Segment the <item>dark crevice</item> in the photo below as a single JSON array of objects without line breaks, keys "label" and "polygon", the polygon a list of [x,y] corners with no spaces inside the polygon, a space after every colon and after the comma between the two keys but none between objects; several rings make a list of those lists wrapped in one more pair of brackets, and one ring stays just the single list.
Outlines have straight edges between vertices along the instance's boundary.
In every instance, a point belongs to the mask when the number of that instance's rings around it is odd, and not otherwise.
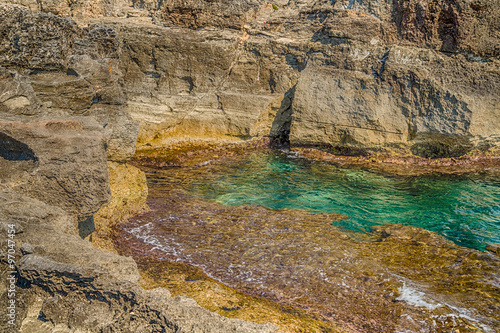
[{"label": "dark crevice", "polygon": [[44,313],[41,311],[40,311],[38,316],[37,319],[43,322],[48,322],[48,321],[45,317]]},{"label": "dark crevice", "polygon": [[359,5],[362,5],[362,1],[360,0],[350,0],[348,5],[347,8],[347,9],[351,9],[354,5],[356,1]]},{"label": "dark crevice", "polygon": [[0,133],[0,157],[10,161],[28,161],[37,162],[38,159],[32,149],[27,145],[3,133]]},{"label": "dark crevice", "polygon": [[458,6],[454,3],[449,3],[445,9],[441,11],[438,21],[438,31],[439,37],[443,43],[441,47],[441,51],[453,52],[457,50],[458,36],[459,33],[458,28],[458,17],[454,7]]},{"label": "dark crevice", "polygon": [[439,142],[423,142],[415,144],[411,147],[411,151],[414,155],[426,158],[432,158],[430,159],[441,158],[447,158],[458,157],[462,156],[466,154],[471,150],[471,146],[455,145],[451,145]]},{"label": "dark crevice", "polygon": [[153,72],[146,72],[145,74],[152,77],[156,79],[160,78],[161,75],[157,73]]},{"label": "dark crevice", "polygon": [[473,149],[473,144],[467,139],[453,135],[449,135],[434,133],[422,133],[419,138],[416,139],[415,142],[410,149],[413,154],[421,157],[434,159],[437,158],[450,158],[463,156]]},{"label": "dark crevice", "polygon": [[93,105],[101,102],[102,100],[101,96],[97,95],[95,95],[91,102],[91,105]]},{"label": "dark crevice", "polygon": [[183,80],[189,84],[189,90],[191,93],[192,89],[193,91],[194,85],[193,81],[191,77],[186,76],[181,78]]},{"label": "dark crevice", "polygon": [[386,62],[389,56],[390,50],[388,50],[380,60],[380,61],[382,64],[380,68],[379,73],[378,72],[377,77],[380,77],[383,73],[385,70],[385,68]]},{"label": "dark crevice", "polygon": [[290,147],[290,142],[289,138],[292,119],[293,108],[292,107],[295,90],[295,86],[288,90],[285,94],[280,107],[272,124],[270,135],[270,145],[273,147]]},{"label": "dark crevice", "polygon": [[89,236],[95,231],[95,227],[94,218],[95,217],[91,216],[84,220],[78,221],[78,228],[79,236],[83,239],[87,238]]},{"label": "dark crevice", "polygon": [[74,76],[78,77],[79,75],[74,69],[68,68],[66,71],[66,75],[70,76]]}]

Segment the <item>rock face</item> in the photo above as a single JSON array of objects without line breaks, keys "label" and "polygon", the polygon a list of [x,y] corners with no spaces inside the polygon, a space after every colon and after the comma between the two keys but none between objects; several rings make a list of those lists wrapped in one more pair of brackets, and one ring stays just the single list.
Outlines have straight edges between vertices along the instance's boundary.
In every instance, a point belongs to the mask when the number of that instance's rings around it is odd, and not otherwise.
[{"label": "rock face", "polygon": [[[73,18],[88,27],[82,30],[66,19],[53,19],[58,25],[67,27],[59,38],[66,43],[47,43],[51,47],[33,48],[41,40],[31,41],[24,35],[15,35],[19,25],[14,19],[28,21],[34,27],[44,21],[18,9],[5,17],[3,52],[21,66],[25,66],[28,58],[33,67],[58,68],[71,74],[55,83],[51,73],[31,73],[40,100],[50,100],[61,108],[68,98],[76,109],[105,115],[97,107],[119,105],[142,125],[138,143],[161,144],[170,140],[191,138],[242,139],[259,136],[290,140],[293,144],[337,144],[375,146],[395,143],[407,145],[461,141],[472,147],[480,144],[497,145],[499,129],[499,66],[500,44],[497,26],[500,10],[499,2],[462,0],[404,1],[358,0],[318,1],[277,1],[272,4],[262,1],[145,1],[84,2],[38,1],[36,6],[28,2],[23,4],[30,8]],[[116,133],[132,132],[129,128],[117,125]],[[43,63],[42,50],[55,54]],[[61,33],[48,25],[45,29],[54,36]],[[102,119],[101,123],[117,124],[115,119]],[[30,54],[16,53],[22,45]]]},{"label": "rock face", "polygon": [[[95,250],[84,239],[94,232],[94,215],[107,219],[140,210],[145,196],[144,183],[133,184],[126,177],[143,180],[143,174],[125,164],[133,156],[138,135],[140,144],[155,147],[171,140],[200,138],[236,140],[268,136],[280,142],[374,146],[401,144],[413,147],[415,153],[444,149],[457,156],[475,147],[498,146],[500,136],[499,1],[478,0],[385,1],[379,0],[278,0],[272,3],[259,0],[180,1],[127,1],[6,0],[0,6],[0,213],[2,231],[15,230],[16,275],[19,298],[16,329],[26,332],[82,330],[239,332],[274,331],[275,327],[225,319],[201,309],[185,298],[170,298],[165,290],[146,292],[135,284],[139,277],[133,260]],[[2,240],[2,281],[6,281],[9,266],[6,241]],[[8,300],[6,285],[0,284],[2,304]],[[129,192],[120,195],[118,188],[124,189],[123,181],[129,185]],[[110,173],[116,188],[109,187]],[[1,326],[3,332],[13,327]]]},{"label": "rock face", "polygon": [[[297,83],[292,110],[291,140],[295,141],[360,143],[365,145],[395,142],[406,142],[427,135],[444,135],[468,137],[478,139],[490,137],[498,134],[497,122],[499,109],[496,86],[500,83],[498,73],[485,77],[490,65],[482,63],[471,63],[465,60],[463,56],[450,57],[430,50],[417,50],[407,47],[393,46],[385,50],[378,48],[355,48],[347,46],[338,46],[339,51],[328,56],[319,55],[308,64]],[[356,55],[364,59],[358,63],[358,70],[348,72],[338,69],[338,65],[324,65],[344,62],[338,59],[340,53]],[[365,67],[367,63],[375,64],[379,62],[380,68],[375,73],[372,66]]]},{"label": "rock face", "polygon": [[[26,86],[28,91],[14,91],[19,97],[9,97],[0,108],[0,112],[6,109],[6,114],[12,114],[11,109],[22,110],[21,105],[31,106],[38,102],[39,106],[37,118],[65,118],[77,116],[91,117],[93,122],[97,121],[100,126],[106,129],[105,133],[108,159],[121,162],[125,161],[134,155],[138,124],[129,117],[124,108],[125,96],[120,85],[121,76],[117,67],[119,44],[115,32],[112,28],[100,25],[96,25],[83,29],[70,19],[57,17],[51,14],[43,14],[27,11],[20,8],[1,6],[0,11],[0,65],[8,68],[4,73],[10,72],[14,76],[10,81],[17,82],[21,90],[22,84],[19,80],[29,80],[32,84]],[[32,115],[32,111],[25,111],[25,115]],[[29,119],[16,117],[21,121]],[[36,95],[36,102],[31,98]]]},{"label": "rock face", "polygon": [[94,219],[96,230],[92,235],[92,243],[99,248],[104,249],[114,250],[112,239],[112,229],[115,224],[138,213],[147,209],[146,201],[148,194],[148,188],[146,182],[146,176],[141,170],[131,165],[124,163],[108,162],[109,178],[112,198],[110,202],[95,214]]},{"label": "rock face", "polygon": [[[284,60],[279,58],[267,49],[263,55],[257,47],[248,50],[240,32],[230,31],[206,31],[198,32],[153,26],[137,27],[137,25],[127,24],[116,27],[124,41],[121,59],[121,69],[124,74],[124,88],[129,98],[128,109],[133,118],[141,122],[140,142],[159,141],[173,137],[224,138],[222,137],[245,138],[268,135],[270,124],[280,106],[282,95],[290,86],[290,79],[280,80],[279,75],[283,72],[295,76]],[[269,80],[274,80],[274,85],[270,85]],[[272,94],[277,90],[281,94]]]},{"label": "rock face", "polygon": [[[10,271],[16,269],[16,315],[15,326],[2,320],[0,328],[1,332],[72,332],[76,331],[92,332],[109,331],[132,332],[272,332],[276,329],[271,325],[260,325],[221,317],[198,306],[193,300],[186,297],[170,297],[168,290],[162,288],[146,291],[135,284],[140,279],[134,260],[92,248],[90,244],[78,236],[73,217],[61,209],[9,190],[5,190],[0,193],[0,227],[4,235],[11,227],[15,232],[15,269],[10,269],[7,260],[7,242],[2,240],[1,278],[4,282],[11,276]],[[12,297],[8,296],[6,283],[1,283],[0,288],[0,300],[6,305]],[[6,319],[6,307],[2,307],[0,314]]]},{"label": "rock face", "polygon": [[[62,208],[82,221],[93,215],[110,197],[103,137],[99,131],[89,129],[85,131],[81,123],[77,121],[63,121],[54,120],[27,123],[5,122],[0,122],[0,131],[2,135],[1,144],[4,158],[1,163],[5,165],[2,171],[11,176],[17,174],[16,183],[10,183],[9,187],[34,198],[38,198],[51,205],[57,206]],[[23,173],[17,165],[21,165],[25,168]],[[12,142],[16,142],[18,146],[14,148]]]},{"label": "rock face", "polygon": [[[98,250],[88,241],[95,229],[94,220],[112,222],[143,209],[147,192],[144,173],[126,163],[134,153],[139,125],[127,114],[118,59],[120,43],[113,28],[99,24],[80,29],[73,20],[44,13],[32,12],[13,6],[0,5],[0,229],[4,237],[0,241],[0,263],[1,269],[0,300],[2,304],[15,304],[15,315],[10,323],[2,319],[0,327],[1,332],[96,332],[109,331],[132,332],[274,332],[277,327],[224,318],[201,308],[193,300],[186,297],[171,297],[167,289],[145,290],[138,286],[139,272],[133,259]],[[0,311],[2,318],[12,313],[5,305]],[[59,8],[55,1],[52,8]]]}]

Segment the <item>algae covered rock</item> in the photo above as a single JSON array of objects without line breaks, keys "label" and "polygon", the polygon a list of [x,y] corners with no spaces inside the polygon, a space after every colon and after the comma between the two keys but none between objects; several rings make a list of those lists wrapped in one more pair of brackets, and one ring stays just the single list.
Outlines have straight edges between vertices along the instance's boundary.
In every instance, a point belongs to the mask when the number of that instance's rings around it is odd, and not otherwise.
[{"label": "algae covered rock", "polygon": [[141,170],[131,165],[118,163],[109,161],[108,165],[111,193],[111,200],[96,213],[94,217],[94,221],[96,230],[92,235],[92,244],[96,247],[113,251],[114,247],[112,243],[112,235],[115,224],[121,221],[147,209],[146,201],[148,190],[146,183],[146,176]]}]

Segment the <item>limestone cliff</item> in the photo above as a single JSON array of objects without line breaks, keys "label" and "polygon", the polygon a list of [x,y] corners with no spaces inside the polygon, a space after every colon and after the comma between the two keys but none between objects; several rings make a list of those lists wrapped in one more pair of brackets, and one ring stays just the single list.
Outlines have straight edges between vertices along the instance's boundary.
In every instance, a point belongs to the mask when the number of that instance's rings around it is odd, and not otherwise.
[{"label": "limestone cliff", "polygon": [[[498,28],[500,5],[499,1],[465,0],[400,1],[366,0],[309,1],[281,0],[273,3],[255,0],[235,1],[156,1],[70,2],[52,0],[20,3],[31,9],[72,17],[82,25],[88,24],[86,35],[71,47],[79,50],[91,36],[106,36],[106,44],[94,44],[91,51],[78,51],[79,57],[101,52],[106,60],[99,63],[101,75],[112,75],[123,89],[127,102],[117,97],[115,84],[83,96],[73,95],[72,102],[96,109],[99,105],[123,103],[130,115],[142,124],[139,142],[159,144],[172,139],[200,138],[239,139],[258,136],[289,137],[292,143],[380,145],[385,144],[412,144],[423,141],[443,143],[451,140],[467,147],[497,145],[499,129],[499,54],[500,46]],[[63,90],[80,85],[78,91],[89,90],[84,82],[73,77],[71,83],[59,83],[57,92],[47,86],[44,74],[40,73],[40,84],[34,86],[37,94],[48,99],[49,90],[64,96]],[[54,66],[82,75],[83,70],[73,66],[89,67],[78,61],[74,50],[66,61],[51,57]],[[5,55],[28,43],[23,36],[3,33]],[[40,55],[30,55],[30,67],[35,67]],[[19,65],[26,65],[28,57],[17,56]],[[57,54],[67,53],[69,42]],[[66,36],[60,40],[71,40],[76,37]]]}]

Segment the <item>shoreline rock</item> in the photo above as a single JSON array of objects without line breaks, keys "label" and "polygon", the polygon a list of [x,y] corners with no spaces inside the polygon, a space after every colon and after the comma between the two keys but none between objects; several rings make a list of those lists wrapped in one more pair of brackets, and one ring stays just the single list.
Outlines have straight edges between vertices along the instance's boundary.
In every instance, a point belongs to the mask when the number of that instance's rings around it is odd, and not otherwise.
[{"label": "shoreline rock", "polygon": [[[227,319],[205,311],[186,298],[170,298],[165,290],[145,291],[136,285],[139,276],[134,260],[93,249],[87,241],[97,225],[102,247],[111,248],[107,224],[142,210],[145,194],[144,175],[126,163],[134,156],[137,138],[142,150],[136,155],[158,166],[206,163],[206,154],[223,161],[262,144],[234,142],[252,139],[270,140],[298,146],[310,143],[333,145],[354,150],[385,149],[399,143],[422,157],[449,156],[465,163],[412,158],[419,168],[467,166],[469,151],[481,150],[497,158],[499,139],[499,54],[495,28],[500,12],[498,3],[434,0],[424,4],[418,1],[289,1],[278,0],[272,4],[260,0],[230,1],[118,1],[9,0],[0,5],[0,189],[2,230],[15,229],[19,309],[16,329],[27,332],[79,329],[89,331],[102,330],[146,331],[148,323],[154,322],[154,330],[271,332],[278,328]],[[196,155],[177,144],[178,152],[164,159],[156,149],[177,140],[230,140],[234,144],[229,150],[209,143]],[[409,161],[378,155],[385,169],[398,171]],[[366,165],[373,163],[366,157],[340,158],[350,164]],[[7,267],[6,242],[2,240],[1,268]],[[327,153],[307,150],[313,158],[331,158]],[[6,285],[0,283],[0,301],[7,301]],[[473,168],[491,165],[489,161],[478,159]],[[7,270],[2,269],[2,281],[6,281]]]},{"label": "shoreline rock", "polygon": [[[97,223],[102,235],[108,236],[104,226],[142,210],[147,193],[144,174],[126,163],[134,154],[139,125],[129,117],[124,108],[124,97],[116,64],[116,39],[109,27],[97,26],[82,29],[69,19],[47,14],[27,11],[18,7],[1,4],[0,9],[0,65],[0,92],[0,229],[5,237],[0,240],[0,304],[15,302],[14,325],[2,319],[0,327],[1,332],[96,332],[100,331],[151,332],[275,332],[275,325],[259,324],[226,318],[202,308],[188,297],[173,297],[162,287],[148,292],[138,285],[140,277],[135,260],[92,247],[89,241]],[[8,307],[1,306],[0,317],[7,318]],[[110,175],[113,182],[110,190]]]}]

